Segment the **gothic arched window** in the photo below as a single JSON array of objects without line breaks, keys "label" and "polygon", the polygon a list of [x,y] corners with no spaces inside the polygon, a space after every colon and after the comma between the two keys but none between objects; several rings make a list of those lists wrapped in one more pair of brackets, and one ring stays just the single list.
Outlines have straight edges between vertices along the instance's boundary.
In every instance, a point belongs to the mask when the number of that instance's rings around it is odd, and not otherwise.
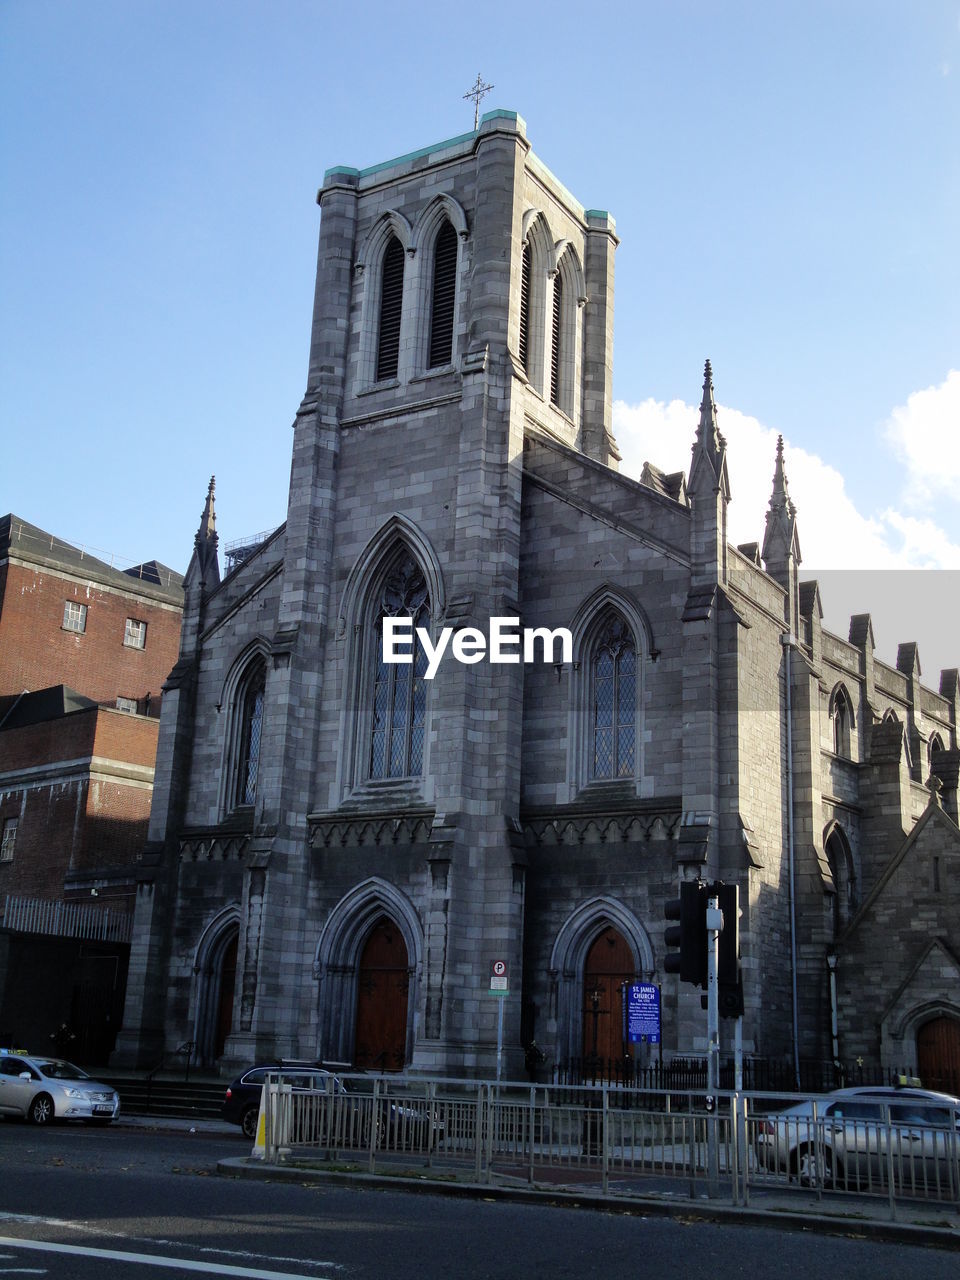
[{"label": "gothic arched window", "polygon": [[457,274],[458,237],[450,221],[444,220],[434,244],[431,320],[428,367],[435,368],[449,364],[453,358],[453,337]]},{"label": "gothic arched window", "polygon": [[234,786],[234,805],[240,807],[255,804],[260,759],[266,675],[266,665],[261,657],[253,662],[244,676],[237,694],[238,731],[236,740],[238,744]]},{"label": "gothic arched window", "polygon": [[[426,686],[424,677],[428,662],[423,647],[416,638],[416,628],[430,629],[430,600],[423,573],[409,554],[404,554],[386,577],[378,597],[374,661],[373,711],[369,759],[369,778],[376,779],[418,776],[422,774],[426,717]],[[414,630],[412,663],[387,664],[383,660],[383,617],[411,617]]]},{"label": "gothic arched window", "polygon": [[553,283],[552,312],[550,400],[555,406],[560,407],[560,389],[563,334],[562,330],[563,308],[563,285],[562,276],[558,270]]},{"label": "gothic arched window", "polygon": [[636,754],[637,658],[635,639],[631,629],[619,614],[611,613],[606,619],[593,649],[592,660],[592,708],[593,752],[591,774],[594,779],[632,778],[635,770]]},{"label": "gothic arched window", "polygon": [[829,711],[831,722],[834,755],[846,759],[853,759],[854,734],[855,724],[852,702],[845,686],[841,683],[836,686],[831,696]]},{"label": "gothic arched window", "polygon": [[530,322],[532,274],[532,249],[528,239],[523,245],[522,258],[520,312],[519,355],[524,370],[529,377],[531,372],[530,359]]},{"label": "gothic arched window", "polygon": [[376,380],[394,378],[398,375],[405,257],[403,246],[397,236],[392,236],[384,253],[382,267],[376,374]]}]

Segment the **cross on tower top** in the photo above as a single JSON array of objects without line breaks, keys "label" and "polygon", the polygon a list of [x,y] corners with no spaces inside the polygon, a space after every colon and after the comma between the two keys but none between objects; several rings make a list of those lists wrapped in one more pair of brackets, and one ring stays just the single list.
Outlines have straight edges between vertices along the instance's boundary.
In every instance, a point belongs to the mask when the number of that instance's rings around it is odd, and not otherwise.
[{"label": "cross on tower top", "polygon": [[480,103],[483,97],[492,90],[495,86],[483,83],[481,75],[478,73],[476,82],[472,87],[470,91],[463,95],[463,99],[470,99],[474,101],[475,107],[475,111],[474,130],[477,131],[479,124],[479,109]]}]

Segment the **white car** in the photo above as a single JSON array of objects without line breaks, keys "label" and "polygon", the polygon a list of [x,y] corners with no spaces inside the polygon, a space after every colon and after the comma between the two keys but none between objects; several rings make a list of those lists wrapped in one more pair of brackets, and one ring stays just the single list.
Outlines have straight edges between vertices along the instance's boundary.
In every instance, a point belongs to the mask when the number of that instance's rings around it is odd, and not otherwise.
[{"label": "white car", "polygon": [[0,1114],[23,1117],[38,1125],[45,1125],[56,1119],[81,1119],[93,1124],[108,1124],[116,1118],[120,1110],[119,1096],[114,1089],[92,1079],[82,1070],[69,1062],[51,1057],[27,1055],[0,1049]]},{"label": "white car", "polygon": [[865,1086],[837,1090],[818,1100],[815,1120],[812,1100],[804,1101],[782,1112],[756,1119],[755,1148],[760,1165],[773,1172],[785,1172],[807,1187],[883,1187],[891,1170],[894,1183],[903,1191],[960,1188],[960,1098],[921,1089]]}]

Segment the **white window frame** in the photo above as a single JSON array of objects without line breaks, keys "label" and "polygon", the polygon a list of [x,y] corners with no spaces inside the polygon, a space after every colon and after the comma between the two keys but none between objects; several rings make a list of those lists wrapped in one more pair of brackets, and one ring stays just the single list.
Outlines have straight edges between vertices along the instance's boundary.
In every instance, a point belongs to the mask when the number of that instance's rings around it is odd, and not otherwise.
[{"label": "white window frame", "polygon": [[127,647],[144,650],[146,644],[147,624],[145,620],[127,617],[125,623],[123,645]]},{"label": "white window frame", "polygon": [[65,600],[62,629],[77,634],[85,634],[87,615],[87,606],[77,601]]},{"label": "white window frame", "polygon": [[18,817],[14,816],[4,820],[2,831],[2,840],[0,840],[0,863],[8,863],[14,860],[14,852],[19,821]]},{"label": "white window frame", "polygon": [[137,699],[120,696],[116,697],[116,709],[127,714],[137,714],[138,710],[138,703]]}]

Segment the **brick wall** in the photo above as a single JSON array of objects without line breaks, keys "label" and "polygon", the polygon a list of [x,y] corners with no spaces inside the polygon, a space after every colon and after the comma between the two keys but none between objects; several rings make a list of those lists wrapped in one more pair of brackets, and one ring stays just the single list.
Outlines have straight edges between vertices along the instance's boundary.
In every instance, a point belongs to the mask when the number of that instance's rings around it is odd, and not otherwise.
[{"label": "brick wall", "polygon": [[[156,699],[178,655],[180,610],[154,602],[133,590],[127,594],[89,579],[86,583],[48,569],[31,567],[11,562],[3,567],[0,588],[3,592],[0,616],[0,694],[15,694],[63,683],[96,700],[111,702],[118,696],[142,699],[149,693]],[[62,629],[65,601],[74,601],[87,607],[85,632],[80,634]],[[126,618],[138,619],[148,623],[144,650],[123,645]]]}]

